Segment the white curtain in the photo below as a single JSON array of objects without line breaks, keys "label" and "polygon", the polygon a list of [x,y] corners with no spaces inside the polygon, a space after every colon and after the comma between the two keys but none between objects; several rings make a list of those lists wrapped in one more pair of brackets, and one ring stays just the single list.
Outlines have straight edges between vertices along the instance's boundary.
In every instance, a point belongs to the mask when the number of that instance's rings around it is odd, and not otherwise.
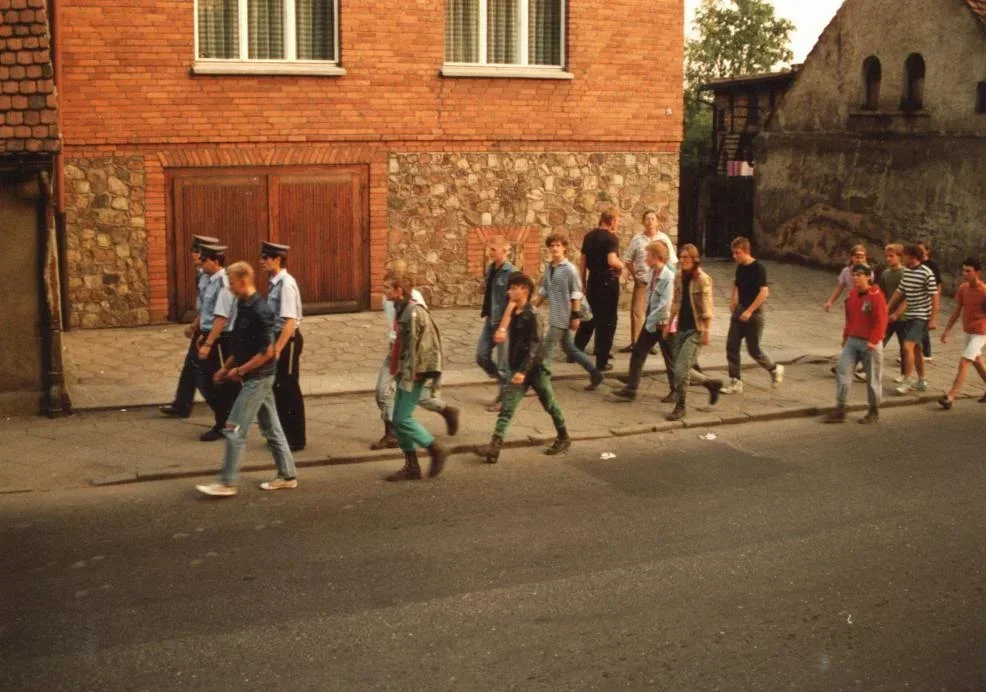
[{"label": "white curtain", "polygon": [[487,17],[487,62],[491,64],[516,64],[519,60],[518,44],[519,40],[519,18],[518,3],[522,0],[488,0]]},{"label": "white curtain", "polygon": [[479,63],[479,0],[446,0],[445,7],[446,11],[445,16],[446,21],[445,32],[445,61],[453,63]]},{"label": "white curtain", "polygon": [[335,41],[335,17],[334,0],[296,0],[296,27],[297,57],[301,60],[314,60],[331,61],[336,60]]},{"label": "white curtain", "polygon": [[248,0],[248,25],[249,59],[284,59],[284,31],[283,0]]},{"label": "white curtain", "polygon": [[238,59],[238,0],[200,0],[198,8],[199,58],[208,59]]},{"label": "white curtain", "polygon": [[529,13],[529,62],[533,65],[540,65],[561,66],[562,60],[562,0],[530,0]]}]

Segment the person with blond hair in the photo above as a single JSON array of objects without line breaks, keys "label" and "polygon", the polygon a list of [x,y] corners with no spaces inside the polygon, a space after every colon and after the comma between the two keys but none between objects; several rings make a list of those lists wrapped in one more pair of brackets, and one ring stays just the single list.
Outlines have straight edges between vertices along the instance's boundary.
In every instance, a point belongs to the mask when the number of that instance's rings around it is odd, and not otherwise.
[{"label": "person with blond hair", "polygon": [[496,343],[495,334],[509,303],[507,285],[509,277],[516,269],[508,258],[510,247],[506,239],[501,236],[490,238],[487,245],[490,261],[486,271],[484,285],[484,297],[480,317],[484,320],[476,351],[476,362],[489,377],[497,380],[498,386],[497,396],[489,408],[496,411],[499,407],[506,391],[508,370],[507,363],[507,343]]},{"label": "person with blond hair", "polygon": [[213,376],[215,383],[238,382],[241,387],[222,430],[226,442],[223,465],[217,483],[195,486],[200,493],[215,497],[229,497],[237,494],[237,479],[242,456],[250,428],[257,421],[274,459],[277,470],[275,479],[260,484],[261,490],[272,491],[297,488],[298,484],[293,456],[279,419],[274,391],[277,364],[274,355],[276,317],[268,304],[256,290],[254,269],[247,263],[238,261],[227,269],[231,289],[237,300],[237,317],[232,335],[231,352]]},{"label": "person with blond hair", "polygon": [[860,265],[867,265],[868,259],[867,257],[868,253],[866,247],[861,244],[857,244],[851,249],[849,259],[846,265],[839,274],[837,284],[829,298],[823,306],[827,313],[843,293],[849,291],[853,288],[852,267]]},{"label": "person with blond hair", "polygon": [[[668,258],[664,261],[673,273],[677,263],[677,257],[670,237],[660,229],[660,224],[667,219],[667,212],[648,209],[643,216],[644,229],[632,238],[622,258],[627,269],[634,282],[631,306],[631,343],[620,353],[632,353],[647,316],[648,289],[651,278],[652,270],[648,260],[648,248],[654,241],[663,241],[668,250]],[[656,349],[652,354],[656,355]]]},{"label": "person with blond hair", "polygon": [[[674,388],[677,394],[677,400],[674,410],[666,417],[670,422],[684,419],[687,411],[686,402],[687,392],[701,349],[710,344],[713,313],[713,281],[701,268],[701,257],[697,246],[688,243],[679,252],[679,268],[675,277],[674,296],[668,322],[663,329],[664,338],[668,338],[673,323],[677,320],[678,329],[675,342],[674,373]],[[717,379],[707,379],[702,383],[709,392],[709,405],[714,406],[718,401],[724,383]]]}]

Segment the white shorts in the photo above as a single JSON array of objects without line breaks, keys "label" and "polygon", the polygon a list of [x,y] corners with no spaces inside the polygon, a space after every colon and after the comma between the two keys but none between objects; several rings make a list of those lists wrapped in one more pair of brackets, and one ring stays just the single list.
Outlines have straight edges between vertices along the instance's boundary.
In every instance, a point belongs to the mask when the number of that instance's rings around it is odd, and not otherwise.
[{"label": "white shorts", "polygon": [[965,333],[965,349],[962,357],[967,360],[974,361],[981,356],[983,351],[986,346],[986,335],[973,334]]}]

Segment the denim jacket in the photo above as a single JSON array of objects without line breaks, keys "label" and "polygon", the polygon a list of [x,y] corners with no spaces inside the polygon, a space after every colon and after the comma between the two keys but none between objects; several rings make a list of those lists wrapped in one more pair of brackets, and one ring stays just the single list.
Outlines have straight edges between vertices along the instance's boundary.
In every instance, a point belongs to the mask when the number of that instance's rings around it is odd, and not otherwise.
[{"label": "denim jacket", "polygon": [[406,391],[411,391],[418,376],[426,376],[435,381],[439,380],[443,367],[443,352],[440,334],[427,308],[409,300],[402,308],[398,306],[398,329],[400,348],[397,376],[401,387]]},{"label": "denim jacket", "polygon": [[505,261],[498,270],[491,262],[485,275],[484,291],[492,279],[493,283],[492,289],[489,299],[484,296],[484,301],[481,316],[488,318],[493,325],[498,325],[508,304],[507,285],[510,274],[517,270],[509,261]]}]

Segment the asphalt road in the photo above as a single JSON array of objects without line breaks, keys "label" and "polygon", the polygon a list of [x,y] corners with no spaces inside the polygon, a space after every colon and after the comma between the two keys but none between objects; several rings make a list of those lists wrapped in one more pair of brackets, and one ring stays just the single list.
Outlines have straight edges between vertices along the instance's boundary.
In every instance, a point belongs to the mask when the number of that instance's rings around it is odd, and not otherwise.
[{"label": "asphalt road", "polygon": [[828,427],[806,420],[715,429],[717,440],[701,440],[702,429],[581,445],[562,461],[510,450],[496,468],[457,458],[440,481],[394,486],[378,480],[391,465],[367,465],[307,472],[298,491],[264,495],[249,484],[236,500],[200,501],[187,481],[0,498],[0,685],[5,690],[115,689],[442,690],[514,689],[807,690],[986,690],[986,461],[982,433],[985,408],[968,402],[949,414],[911,408],[886,412],[880,427]]}]

